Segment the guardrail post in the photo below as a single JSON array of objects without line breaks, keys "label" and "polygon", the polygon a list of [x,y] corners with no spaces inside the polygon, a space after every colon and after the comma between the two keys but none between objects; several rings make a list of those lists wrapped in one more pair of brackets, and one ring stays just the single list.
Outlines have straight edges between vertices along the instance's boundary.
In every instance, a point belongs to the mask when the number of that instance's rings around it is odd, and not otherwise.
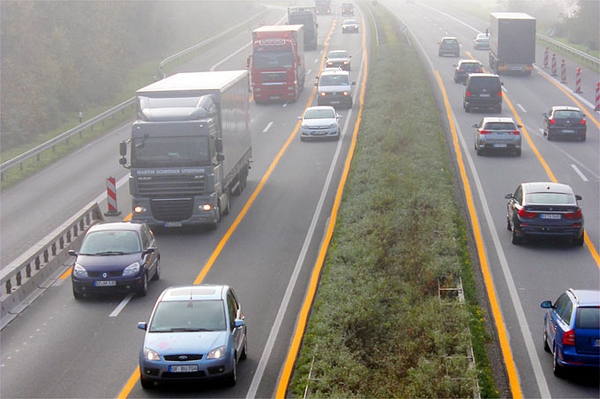
[{"label": "guardrail post", "polygon": [[563,57],[561,64],[561,83],[565,84],[567,83],[567,79],[566,62],[564,58]]},{"label": "guardrail post", "polygon": [[557,68],[556,55],[554,52],[552,55],[552,70],[551,74],[552,76],[556,76],[557,74]]},{"label": "guardrail post", "polygon": [[548,68],[549,58],[549,49],[550,48],[546,47],[544,53],[544,59],[543,68]]},{"label": "guardrail post", "polygon": [[600,82],[597,82],[596,90],[595,103],[595,111],[600,111]]},{"label": "guardrail post", "polygon": [[575,93],[582,93],[581,88],[581,69],[582,68],[578,67],[576,69],[576,78]]}]

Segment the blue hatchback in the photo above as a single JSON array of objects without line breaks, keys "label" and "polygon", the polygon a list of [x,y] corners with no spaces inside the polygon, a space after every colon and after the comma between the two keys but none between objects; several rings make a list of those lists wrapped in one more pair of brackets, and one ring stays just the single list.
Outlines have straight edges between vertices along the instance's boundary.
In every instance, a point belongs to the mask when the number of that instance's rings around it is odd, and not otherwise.
[{"label": "blue hatchback", "polygon": [[561,294],[554,304],[550,301],[541,302],[541,307],[548,310],[544,317],[543,340],[545,350],[553,354],[553,369],[555,376],[564,376],[566,368],[589,367],[600,368],[600,291],[592,290],[579,290],[569,289]]}]

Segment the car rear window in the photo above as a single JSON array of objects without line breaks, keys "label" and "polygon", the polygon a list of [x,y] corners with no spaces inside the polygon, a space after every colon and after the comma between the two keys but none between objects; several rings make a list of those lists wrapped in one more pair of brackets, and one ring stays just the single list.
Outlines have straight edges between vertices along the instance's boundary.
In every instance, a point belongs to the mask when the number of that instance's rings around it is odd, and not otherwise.
[{"label": "car rear window", "polygon": [[485,88],[496,88],[496,90],[501,90],[499,80],[497,77],[471,77],[468,86],[470,90]]},{"label": "car rear window", "polygon": [[460,64],[460,68],[464,70],[470,71],[474,70],[481,69],[481,65],[480,64],[470,63],[462,63],[464,64]]},{"label": "car rear window", "polygon": [[324,75],[319,78],[319,85],[324,86],[338,86],[349,85],[349,79],[347,75]]},{"label": "car rear window", "polygon": [[516,130],[516,129],[515,125],[511,123],[501,122],[489,122],[485,124],[484,128],[488,130]]},{"label": "car rear window", "polygon": [[453,39],[444,39],[443,43],[446,44],[456,44],[457,42],[457,40]]},{"label": "car rear window", "polygon": [[600,329],[600,307],[583,307],[579,308],[576,320],[576,328],[591,329]]},{"label": "car rear window", "polygon": [[560,119],[572,118],[581,119],[582,116],[580,112],[576,111],[557,111],[554,113],[554,117]]},{"label": "car rear window", "polygon": [[532,193],[526,195],[526,202],[530,204],[545,204],[568,205],[573,205],[575,202],[572,195],[561,193]]}]

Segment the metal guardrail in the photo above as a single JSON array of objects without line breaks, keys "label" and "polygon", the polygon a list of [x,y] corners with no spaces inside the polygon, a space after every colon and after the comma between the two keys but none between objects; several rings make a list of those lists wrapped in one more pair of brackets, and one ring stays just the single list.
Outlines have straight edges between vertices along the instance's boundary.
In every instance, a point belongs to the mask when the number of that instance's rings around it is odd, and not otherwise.
[{"label": "metal guardrail", "polygon": [[87,229],[94,224],[105,219],[97,203],[93,203],[85,210],[72,218],[41,241],[27,252],[0,271],[0,328],[3,328],[38,296],[43,292],[44,286],[69,260],[68,249],[78,250]]},{"label": "metal guardrail", "polygon": [[[76,134],[81,134],[85,129],[89,128],[93,129],[96,124],[101,123],[107,118],[111,117],[118,112],[124,112],[130,106],[135,105],[135,96],[124,102],[85,122],[34,148],[16,157],[5,162],[0,165],[0,177],[3,181],[5,172],[18,165],[23,170],[23,162],[35,157],[39,158],[41,153],[53,148],[58,144],[68,139]],[[164,69],[166,65],[180,59],[217,40],[243,25],[246,25],[262,16],[267,11],[264,8],[263,11],[222,32],[182,51],[167,58],[160,62],[158,69],[161,79],[166,76]]]},{"label": "metal guardrail", "polygon": [[543,42],[546,42],[560,48],[575,58],[580,58],[593,65],[598,69],[600,69],[600,59],[593,56],[589,54],[566,45],[556,40],[544,35],[537,34],[537,39]]}]

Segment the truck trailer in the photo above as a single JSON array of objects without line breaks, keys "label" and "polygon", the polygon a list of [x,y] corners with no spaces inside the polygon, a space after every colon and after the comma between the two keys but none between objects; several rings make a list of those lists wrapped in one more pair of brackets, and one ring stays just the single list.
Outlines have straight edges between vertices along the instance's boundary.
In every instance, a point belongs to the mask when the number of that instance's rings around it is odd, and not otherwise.
[{"label": "truck trailer", "polygon": [[252,43],[253,49],[252,55],[248,57],[248,66],[250,73],[254,102],[263,103],[275,101],[296,101],[304,87],[305,80],[304,35],[304,25],[277,25],[275,26],[263,26],[254,30]]},{"label": "truck trailer", "polygon": [[313,50],[317,49],[318,37],[318,32],[317,13],[315,7],[290,7],[288,10],[288,25],[303,25],[304,29],[304,45],[306,50]]},{"label": "truck trailer", "polygon": [[[222,216],[229,212],[231,195],[240,195],[246,184],[252,155],[249,109],[249,83],[247,70],[179,73],[141,88],[136,92],[138,111],[137,120],[133,123],[131,137],[128,141],[120,143],[121,165],[130,169],[129,187],[132,197],[133,221],[147,223],[152,226],[177,227],[188,225],[199,225],[212,229],[216,228]],[[126,155],[129,142],[131,158],[128,166]]]},{"label": "truck trailer", "polygon": [[491,19],[490,24],[489,64],[491,69],[497,74],[510,73],[530,75],[533,70],[533,66],[535,62],[536,30],[536,19],[528,14],[517,12],[494,12],[490,14]]}]

